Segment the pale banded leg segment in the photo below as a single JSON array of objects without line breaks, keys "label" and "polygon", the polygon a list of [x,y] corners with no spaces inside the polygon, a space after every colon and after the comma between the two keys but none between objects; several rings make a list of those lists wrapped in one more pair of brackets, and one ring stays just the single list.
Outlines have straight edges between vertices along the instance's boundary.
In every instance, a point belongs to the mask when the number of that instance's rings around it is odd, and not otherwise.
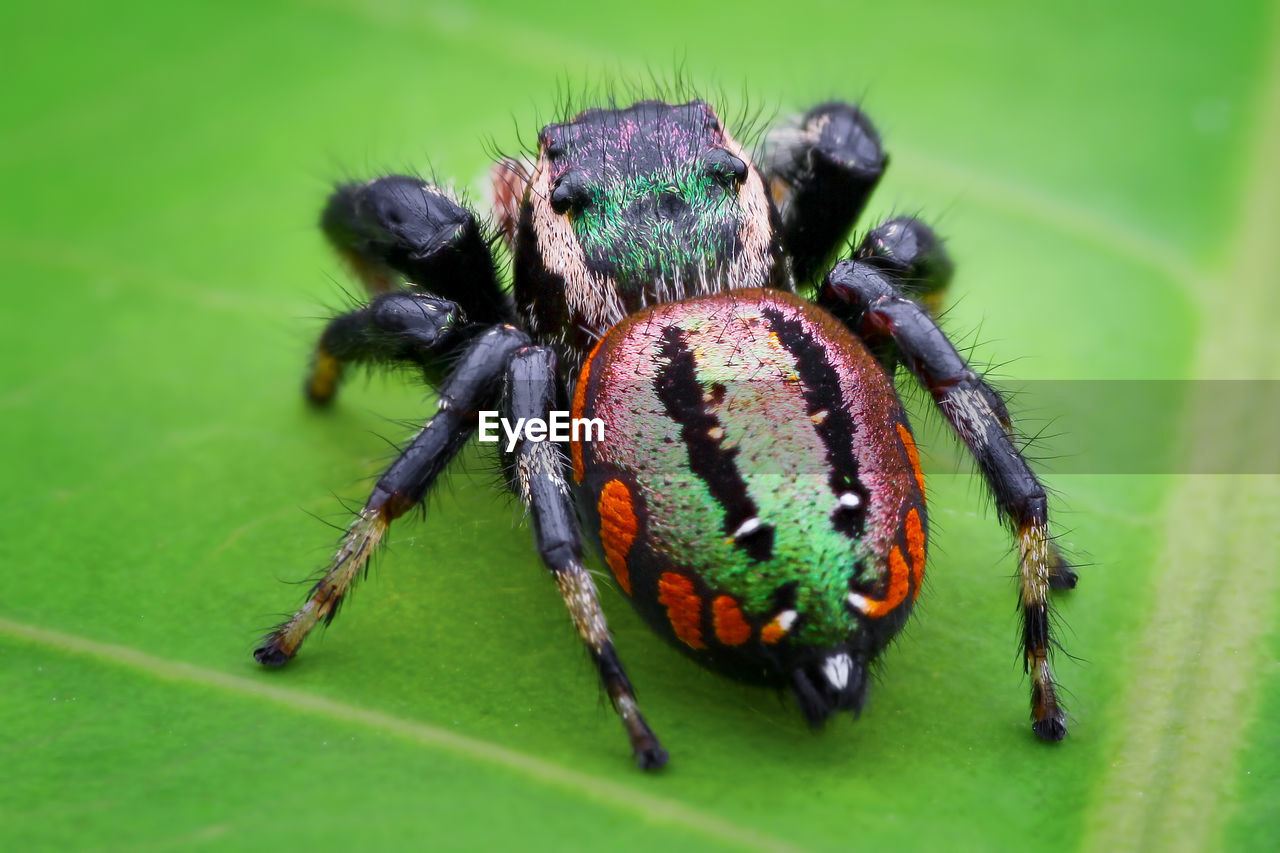
[{"label": "pale banded leg segment", "polygon": [[[566,462],[554,442],[525,440],[522,435],[507,462],[514,472],[515,487],[530,513],[537,547],[546,566],[552,573],[577,630],[597,666],[601,680],[626,730],[637,765],[646,770],[663,767],[669,756],[641,714],[632,687],[614,648],[593,581],[583,566],[581,533],[573,499],[565,476]],[[557,401],[556,357],[551,348],[528,346],[511,359],[504,414],[511,423],[520,418],[545,418]]]},{"label": "pale banded leg segment", "polygon": [[975,459],[994,496],[999,516],[1011,526],[1019,551],[1019,585],[1023,630],[1024,667],[1031,677],[1033,730],[1042,740],[1057,741],[1066,736],[1066,724],[1049,659],[1052,645],[1048,589],[1074,587],[1077,577],[1054,547],[1049,534],[1046,493],[1016,445],[1007,410],[1000,396],[969,367],[923,307],[903,294],[891,272],[882,266],[864,261],[845,261],[837,264],[825,281],[818,300],[874,348],[907,367],[930,392],[938,406]]},{"label": "pale banded leg segment", "polygon": [[291,619],[266,638],[254,654],[257,662],[271,666],[281,666],[293,657],[309,632],[322,620],[327,624],[332,621],[341,602],[358,575],[363,571],[367,573],[368,560],[386,532],[389,522],[383,510],[365,507],[348,528],[346,537],[325,574],[312,589],[306,603]]},{"label": "pale banded leg segment", "polygon": [[312,590],[307,602],[292,618],[266,637],[254,652],[255,659],[264,665],[281,666],[295,655],[308,633],[320,620],[331,621],[343,599],[367,565],[368,560],[392,520],[418,504],[474,430],[478,410],[489,404],[498,396],[501,379],[513,353],[530,342],[526,335],[512,326],[495,326],[476,337],[468,346],[458,364],[439,391],[438,410],[378,481],[371,495],[347,533],[328,570]]}]

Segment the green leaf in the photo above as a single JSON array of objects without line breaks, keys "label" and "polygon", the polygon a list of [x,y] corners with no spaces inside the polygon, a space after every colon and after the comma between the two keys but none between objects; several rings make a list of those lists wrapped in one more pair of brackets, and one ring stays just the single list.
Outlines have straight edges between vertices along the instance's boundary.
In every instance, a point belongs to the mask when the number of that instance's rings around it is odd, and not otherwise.
[{"label": "green leaf", "polygon": [[[1280,42],[1274,10],[1253,0],[1222,7],[1141,3],[1035,8],[1006,1],[746,4],[711,10],[666,1],[604,10],[538,4],[315,3],[10,4],[0,15],[6,86],[0,138],[0,249],[9,284],[0,317],[5,593],[0,602],[1,848],[392,847],[1064,848],[1266,847],[1280,830],[1280,663],[1276,475],[1080,474],[1051,477],[1064,544],[1087,560],[1079,590],[1060,598],[1064,650],[1057,663],[1074,719],[1069,740],[1051,748],[1030,736],[1016,645],[1014,558],[977,481],[938,460],[931,468],[931,582],[903,639],[888,652],[865,714],[811,735],[787,699],[703,672],[653,636],[603,577],[604,604],[647,715],[674,756],[665,772],[640,774],[513,504],[494,489],[486,459],[472,451],[422,521],[396,524],[390,548],[340,619],[287,669],[263,672],[248,657],[258,634],[300,601],[298,582],[323,564],[335,535],[310,514],[341,524],[397,442],[430,410],[420,389],[393,379],[350,384],[331,413],[308,411],[298,388],[317,320],[347,302],[351,283],[312,227],[330,180],[394,170],[428,170],[479,196],[491,150],[528,145],[566,77],[576,91],[677,66],[771,115],[831,97],[863,97],[894,158],[870,217],[916,211],[941,225],[960,269],[946,326],[966,341],[981,329],[974,359],[1013,379],[1278,379]],[[1235,415],[1243,449],[1273,446],[1272,423],[1198,406],[1194,389],[1181,425]]]}]

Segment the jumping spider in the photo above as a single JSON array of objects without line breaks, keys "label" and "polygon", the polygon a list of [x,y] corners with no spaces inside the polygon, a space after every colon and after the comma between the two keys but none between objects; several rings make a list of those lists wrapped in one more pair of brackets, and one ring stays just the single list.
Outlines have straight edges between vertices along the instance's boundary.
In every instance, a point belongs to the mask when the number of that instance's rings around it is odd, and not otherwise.
[{"label": "jumping spider", "polygon": [[[336,188],[322,217],[326,236],[360,273],[372,296],[367,306],[332,319],[318,342],[305,390],[315,405],[331,403],[345,366],[355,363],[407,363],[442,379],[436,412],[378,482],[305,605],[255,649],[258,662],[277,667],[292,658],[315,623],[330,620],[392,521],[419,503],[477,426],[477,412],[500,401],[507,419],[542,418],[569,405],[574,416],[603,420],[603,441],[573,441],[568,460],[553,443],[521,438],[503,457],[505,471],[532,519],[537,548],[556,582],[643,768],[660,768],[669,758],[640,712],[583,563],[583,529],[596,540],[619,585],[653,629],[704,665],[746,681],[790,688],[813,726],[838,710],[860,710],[867,685],[867,667],[905,622],[922,585],[927,537],[925,486],[912,434],[891,378],[900,363],[926,388],[976,461],[1017,541],[1025,666],[1031,677],[1033,731],[1050,742],[1067,734],[1050,666],[1049,589],[1073,587],[1076,578],[1050,539],[1044,490],[1018,450],[1004,402],[962,358],[932,318],[953,266],[930,228],[914,218],[895,218],[871,230],[854,253],[815,281],[837,253],[887,165],[879,137],[865,114],[844,103],[824,103],[771,137],[758,166],[703,100],[676,105],[648,99],[623,109],[591,109],[543,129],[531,160],[503,159],[493,169],[497,226],[513,253],[513,294],[506,293],[479,218],[440,188],[416,178],[393,176]],[[813,282],[816,305],[795,295],[796,286]]]}]

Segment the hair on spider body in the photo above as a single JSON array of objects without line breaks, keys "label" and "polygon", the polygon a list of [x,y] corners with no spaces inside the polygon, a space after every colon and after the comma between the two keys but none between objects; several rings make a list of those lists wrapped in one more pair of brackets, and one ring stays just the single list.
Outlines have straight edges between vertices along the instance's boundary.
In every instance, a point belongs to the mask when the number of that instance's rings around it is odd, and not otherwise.
[{"label": "hair on spider body", "polygon": [[[822,103],[767,139],[759,163],[703,99],[643,99],[575,112],[545,126],[524,157],[501,158],[494,168],[494,228],[445,191],[421,179],[394,175],[336,188],[321,219],[326,235],[362,278],[372,298],[367,305],[332,319],[319,341],[305,389],[313,403],[331,403],[347,364],[408,364],[439,380],[436,410],[376,483],[326,571],[299,612],[262,641],[254,656],[272,666],[289,660],[317,622],[330,620],[393,520],[424,500],[488,409],[525,424],[559,410],[603,425],[600,440],[571,439],[567,450],[526,431],[499,448],[505,480],[526,508],[540,557],[552,575],[643,769],[660,768],[668,756],[640,711],[584,562],[584,529],[622,590],[654,631],[702,665],[737,679],[789,690],[810,724],[863,707],[872,666],[906,621],[924,582],[928,532],[926,486],[910,425],[892,380],[899,364],[914,376],[975,458],[1017,547],[1024,664],[1031,678],[1033,731],[1044,740],[1060,740],[1067,731],[1050,664],[1049,590],[1074,585],[1075,577],[1050,537],[1046,493],[1020,452],[1004,401],[962,357],[934,320],[953,265],[933,231],[918,219],[897,216],[873,228],[847,258],[831,265],[889,162],[874,126],[862,110],[840,102]],[[511,252],[512,294],[503,289],[493,251],[495,237]],[[798,283],[817,288],[812,302],[795,295]]]}]

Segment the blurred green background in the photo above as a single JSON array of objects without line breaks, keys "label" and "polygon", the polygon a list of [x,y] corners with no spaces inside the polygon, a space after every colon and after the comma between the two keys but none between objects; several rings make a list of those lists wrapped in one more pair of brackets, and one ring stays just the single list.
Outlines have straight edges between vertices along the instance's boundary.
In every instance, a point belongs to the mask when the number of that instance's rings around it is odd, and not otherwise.
[{"label": "blurred green background", "polygon": [[[633,768],[612,714],[517,512],[474,449],[431,504],[427,522],[397,525],[389,550],[336,624],[282,672],[260,672],[248,655],[260,632],[301,600],[303,579],[326,560],[335,534],[310,515],[342,524],[400,438],[429,410],[421,390],[394,378],[352,383],[331,413],[308,412],[298,390],[309,343],[350,282],[313,224],[331,180],[403,169],[430,170],[478,196],[492,148],[514,150],[553,114],[559,88],[643,78],[682,65],[732,116],[746,101],[770,114],[801,110],[821,98],[862,99],[892,152],[871,216],[920,213],[948,237],[959,271],[947,325],[979,362],[1017,379],[1280,379],[1280,37],[1275,7],[1127,2],[1041,6],[998,0],[702,5],[650,2],[605,10],[539,2],[6,3],[0,14],[0,848],[47,849],[436,847],[1043,849],[1269,848],[1280,831],[1277,476],[1061,476],[1050,481],[1064,541],[1086,562],[1080,588],[1061,602],[1072,735],[1056,749],[1035,742],[1016,653],[1014,559],[980,486],[963,468],[929,465],[932,504],[930,585],[859,719],[811,735],[787,700],[701,671],[646,631],[607,579],[601,594],[645,711],[674,756],[665,772],[644,776]],[[1242,446],[1275,440],[1246,414],[1187,409],[1196,417],[1240,417]]]}]

